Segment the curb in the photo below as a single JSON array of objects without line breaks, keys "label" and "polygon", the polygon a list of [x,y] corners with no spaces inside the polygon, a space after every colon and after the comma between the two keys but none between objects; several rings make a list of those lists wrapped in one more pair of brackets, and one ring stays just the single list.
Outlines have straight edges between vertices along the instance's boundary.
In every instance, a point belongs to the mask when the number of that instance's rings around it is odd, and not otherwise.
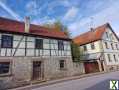
[{"label": "curb", "polygon": [[17,88],[11,89],[8,90],[30,90],[40,87],[51,85],[63,82],[74,80],[83,78],[88,77],[94,76],[107,73],[115,72],[116,71],[112,71],[110,72],[101,72],[88,74],[84,74],[79,76],[74,76],[61,79],[48,81],[36,84],[32,84],[27,86]]}]

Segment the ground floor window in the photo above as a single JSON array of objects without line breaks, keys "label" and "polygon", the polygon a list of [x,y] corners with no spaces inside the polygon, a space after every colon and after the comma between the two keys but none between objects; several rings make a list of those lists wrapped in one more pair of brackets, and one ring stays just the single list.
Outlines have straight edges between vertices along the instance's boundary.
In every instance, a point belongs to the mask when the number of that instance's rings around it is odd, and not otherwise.
[{"label": "ground floor window", "polygon": [[0,62],[0,74],[5,74],[9,73],[10,63],[11,62]]},{"label": "ground floor window", "polygon": [[61,60],[59,61],[60,69],[65,69],[65,64],[66,64],[65,60]]}]

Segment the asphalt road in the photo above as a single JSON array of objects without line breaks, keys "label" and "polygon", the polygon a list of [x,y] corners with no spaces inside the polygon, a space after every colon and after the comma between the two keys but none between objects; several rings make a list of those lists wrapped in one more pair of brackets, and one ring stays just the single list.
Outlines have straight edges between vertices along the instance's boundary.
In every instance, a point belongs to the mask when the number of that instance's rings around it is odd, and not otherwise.
[{"label": "asphalt road", "polygon": [[94,76],[82,78],[81,79],[73,80],[65,82],[55,84],[46,86],[33,89],[31,90],[109,90],[109,81],[112,80],[119,80],[119,71],[115,72],[107,73],[103,74]]}]

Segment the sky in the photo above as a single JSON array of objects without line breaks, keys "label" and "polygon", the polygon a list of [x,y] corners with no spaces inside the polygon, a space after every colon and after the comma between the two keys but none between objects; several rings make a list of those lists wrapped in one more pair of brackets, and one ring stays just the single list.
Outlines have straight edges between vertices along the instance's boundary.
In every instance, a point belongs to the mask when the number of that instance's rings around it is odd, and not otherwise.
[{"label": "sky", "polygon": [[72,37],[74,37],[88,31],[93,27],[94,28],[104,24],[108,22],[112,27],[115,32],[119,35],[119,0],[0,0],[0,17],[4,17],[21,21],[24,21],[25,16],[29,16],[30,17],[30,21],[31,23],[41,25],[45,23],[52,23],[58,20],[60,20],[63,24],[67,26],[69,30],[72,34]]}]

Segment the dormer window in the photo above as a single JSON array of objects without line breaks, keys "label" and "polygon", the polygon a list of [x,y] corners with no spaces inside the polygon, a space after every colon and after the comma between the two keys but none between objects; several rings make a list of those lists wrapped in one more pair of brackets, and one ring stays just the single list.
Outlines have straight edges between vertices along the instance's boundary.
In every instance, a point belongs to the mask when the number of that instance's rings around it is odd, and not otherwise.
[{"label": "dormer window", "polygon": [[13,46],[13,36],[6,35],[2,35],[1,48],[12,48]]}]

